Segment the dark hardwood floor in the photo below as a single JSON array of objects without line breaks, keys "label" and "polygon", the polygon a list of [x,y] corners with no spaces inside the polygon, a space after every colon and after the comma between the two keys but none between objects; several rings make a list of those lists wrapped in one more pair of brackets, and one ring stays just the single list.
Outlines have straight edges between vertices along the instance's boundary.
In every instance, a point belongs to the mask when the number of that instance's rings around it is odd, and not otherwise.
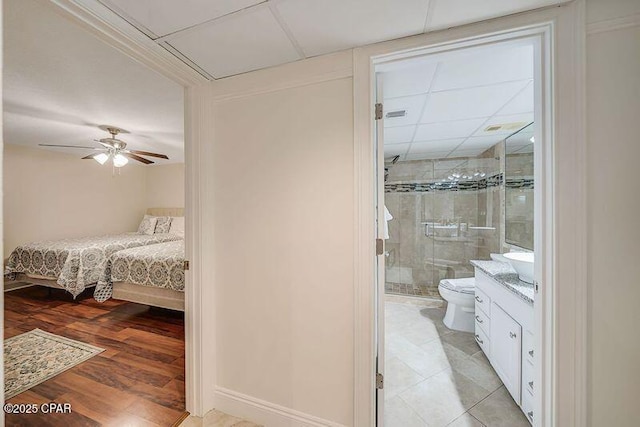
[{"label": "dark hardwood floor", "polygon": [[7,426],[155,426],[171,426],[183,415],[185,408],[184,361],[184,315],[180,313],[117,300],[110,300],[100,304],[91,297],[91,289],[74,301],[68,293],[55,289],[49,297],[49,290],[41,287],[33,287],[5,293],[5,339],[36,328],[104,348],[104,352],[10,399],[8,403],[71,403],[72,414],[46,415],[42,414],[6,415],[5,420]]}]

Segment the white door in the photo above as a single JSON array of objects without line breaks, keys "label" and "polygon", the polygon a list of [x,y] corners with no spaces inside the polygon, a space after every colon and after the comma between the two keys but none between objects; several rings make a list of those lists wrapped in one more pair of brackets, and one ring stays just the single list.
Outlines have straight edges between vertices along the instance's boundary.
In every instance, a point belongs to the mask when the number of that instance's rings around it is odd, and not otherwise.
[{"label": "white door", "polygon": [[385,228],[384,203],[384,132],[383,115],[378,105],[382,105],[383,96],[382,87],[382,73],[376,73],[376,105],[374,113],[376,117],[375,124],[375,147],[376,195],[375,199],[376,207],[376,268],[376,325],[377,349],[376,370],[377,374],[376,383],[376,426],[384,426],[384,388],[380,387],[379,378],[384,375],[384,366],[385,342],[384,338],[385,328],[385,318],[384,293],[385,279],[384,232]]}]

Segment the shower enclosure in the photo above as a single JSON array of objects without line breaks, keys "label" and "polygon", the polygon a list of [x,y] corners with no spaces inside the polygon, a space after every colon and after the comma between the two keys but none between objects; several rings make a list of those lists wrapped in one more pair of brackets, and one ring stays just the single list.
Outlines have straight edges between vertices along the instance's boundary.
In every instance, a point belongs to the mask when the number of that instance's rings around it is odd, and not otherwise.
[{"label": "shower enclosure", "polygon": [[500,252],[503,197],[501,193],[503,144],[498,144],[477,157],[467,158],[422,160],[398,162],[390,167],[385,185],[385,204],[393,217],[389,223],[389,238],[386,242],[386,268],[385,289],[386,293],[439,299],[438,284],[441,279],[471,277],[474,273],[470,259],[489,259],[490,252]]}]

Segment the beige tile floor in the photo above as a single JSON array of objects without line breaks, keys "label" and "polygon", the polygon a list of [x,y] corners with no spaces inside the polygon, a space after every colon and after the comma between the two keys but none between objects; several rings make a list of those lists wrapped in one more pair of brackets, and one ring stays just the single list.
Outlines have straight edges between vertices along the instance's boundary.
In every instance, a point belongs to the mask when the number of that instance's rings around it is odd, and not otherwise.
[{"label": "beige tile floor", "polygon": [[530,427],[524,415],[514,402],[476,343],[472,334],[448,330],[442,322],[445,312],[444,308],[431,308],[410,304],[387,301],[385,311],[385,354],[386,358],[385,379],[385,427],[442,427],[446,426],[463,427]]},{"label": "beige tile floor", "polygon": [[182,427],[261,427],[260,425],[229,415],[219,411],[213,410],[206,414],[206,415],[203,419],[191,416],[185,419],[183,423],[179,425]]}]

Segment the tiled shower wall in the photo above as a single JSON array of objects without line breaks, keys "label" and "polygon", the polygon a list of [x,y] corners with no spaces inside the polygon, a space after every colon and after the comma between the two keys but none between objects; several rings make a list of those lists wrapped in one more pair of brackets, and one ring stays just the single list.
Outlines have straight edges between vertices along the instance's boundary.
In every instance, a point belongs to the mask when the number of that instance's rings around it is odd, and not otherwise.
[{"label": "tiled shower wall", "polygon": [[[473,269],[469,261],[473,259],[489,259],[490,252],[499,252],[502,234],[502,173],[501,169],[502,143],[477,157],[440,160],[426,160],[399,162],[391,167],[385,187],[385,204],[394,218],[389,223],[389,238],[386,243],[386,293],[440,298],[437,288],[440,280],[444,278],[457,278],[473,276]],[[453,174],[472,174],[477,172],[486,174],[471,180],[462,180],[456,183],[447,178]]]}]

